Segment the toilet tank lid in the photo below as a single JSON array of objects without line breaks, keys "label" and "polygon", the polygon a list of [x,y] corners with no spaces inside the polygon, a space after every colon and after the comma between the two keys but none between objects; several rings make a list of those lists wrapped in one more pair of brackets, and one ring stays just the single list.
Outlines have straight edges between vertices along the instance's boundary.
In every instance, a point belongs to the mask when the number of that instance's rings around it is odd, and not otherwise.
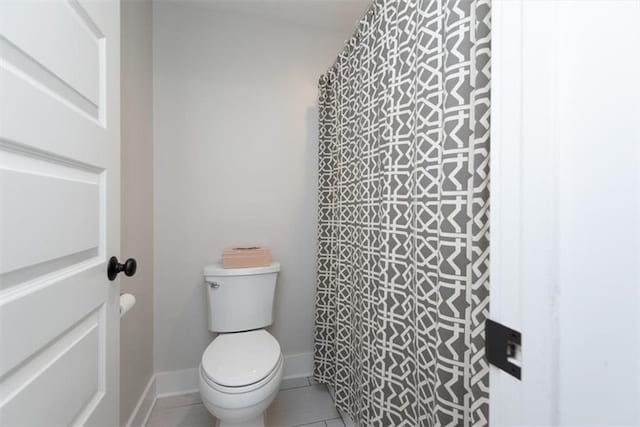
[{"label": "toilet tank lid", "polygon": [[223,268],[220,263],[213,264],[205,267],[204,270],[204,276],[206,277],[213,276],[211,277],[224,276],[236,276],[255,275],[272,273],[280,271],[280,262],[272,262],[269,266],[260,267],[238,268]]}]

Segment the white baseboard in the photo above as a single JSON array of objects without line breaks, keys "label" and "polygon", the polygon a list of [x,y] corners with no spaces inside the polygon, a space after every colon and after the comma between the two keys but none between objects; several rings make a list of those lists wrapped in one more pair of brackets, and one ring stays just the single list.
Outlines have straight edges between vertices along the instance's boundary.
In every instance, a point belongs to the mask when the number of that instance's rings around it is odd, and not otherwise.
[{"label": "white baseboard", "polygon": [[198,368],[197,368],[160,372],[156,373],[156,393],[157,397],[165,397],[190,393],[199,391],[199,387]]},{"label": "white baseboard", "polygon": [[[154,374],[150,379],[127,422],[125,427],[144,427],[147,423],[155,403],[158,398],[180,395],[197,392],[199,392],[199,376],[198,368],[192,368],[182,370],[159,372]],[[301,353],[297,354],[284,355],[284,367],[283,378],[286,379],[311,376],[313,368],[313,353]]]},{"label": "white baseboard", "polygon": [[151,377],[148,383],[140,397],[126,424],[126,427],[144,427],[147,423],[154,405],[157,398],[156,385],[156,376],[154,373]]},{"label": "white baseboard", "polygon": [[284,367],[283,378],[285,379],[311,376],[313,372],[313,353],[301,353],[297,354],[284,355]]},{"label": "white baseboard", "polygon": [[[198,368],[187,369],[172,371],[159,372],[155,374],[155,388],[157,397],[165,397],[190,393],[199,391],[199,375]],[[284,366],[283,379],[311,376],[313,367],[313,353],[302,353],[298,354],[284,355]]]}]

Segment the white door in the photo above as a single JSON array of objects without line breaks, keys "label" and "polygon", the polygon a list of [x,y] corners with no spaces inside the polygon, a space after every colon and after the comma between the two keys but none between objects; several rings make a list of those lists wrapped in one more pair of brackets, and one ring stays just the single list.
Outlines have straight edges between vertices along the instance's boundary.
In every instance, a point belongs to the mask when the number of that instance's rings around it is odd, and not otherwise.
[{"label": "white door", "polygon": [[492,426],[640,426],[640,24],[640,0],[597,1],[585,0],[496,0],[492,2],[492,40],[491,289],[490,318],[522,332],[521,382],[492,366],[490,381],[490,418]]},{"label": "white door", "polygon": [[74,0],[1,0],[0,8],[0,425],[7,426],[118,425],[119,359],[119,285],[107,279],[107,259],[119,253],[119,140],[120,136],[119,99],[119,2]]}]

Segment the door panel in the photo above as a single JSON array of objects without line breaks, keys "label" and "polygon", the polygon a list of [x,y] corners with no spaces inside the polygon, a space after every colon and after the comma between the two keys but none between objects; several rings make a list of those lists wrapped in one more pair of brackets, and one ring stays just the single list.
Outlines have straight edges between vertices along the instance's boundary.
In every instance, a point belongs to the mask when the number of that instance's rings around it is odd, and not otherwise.
[{"label": "door panel", "polygon": [[[7,426],[18,425],[27,425],[31,426],[42,425],[42,420],[46,419],[49,425],[71,425],[75,422],[81,423],[100,401],[104,393],[104,367],[100,359],[101,331],[99,318],[105,315],[102,306],[64,333],[51,344],[35,354],[26,366],[22,375],[17,374],[7,380],[16,384],[8,384],[14,394],[7,405],[3,407],[2,420]],[[24,411],[34,400],[38,402],[37,411]],[[64,388],[58,385],[59,378],[66,378]],[[74,369],[70,376],[68,370],[71,365]],[[24,375],[30,370],[31,375]]]},{"label": "door panel", "polygon": [[0,227],[4,232],[0,247],[0,252],[4,255],[0,263],[0,273],[6,273],[49,261],[99,248],[100,243],[100,176],[95,174],[86,181],[60,176],[46,176],[42,170],[18,171],[3,168],[0,172],[0,180],[3,184],[3,206]]},{"label": "door panel", "polygon": [[2,28],[4,45],[11,48],[11,63],[17,68],[44,83],[54,80],[69,87],[83,97],[97,109],[99,103],[101,72],[101,61],[104,37],[97,29],[96,25],[79,4],[73,2],[51,1],[10,1],[3,8],[3,13],[0,19],[0,28]]},{"label": "door panel", "polygon": [[[73,271],[68,273],[66,278],[57,280],[46,277],[38,287],[36,280],[34,285],[4,296],[0,312],[0,322],[2,326],[2,347],[0,351],[0,374],[5,381],[10,375],[18,375],[24,361],[29,358],[52,347],[64,336],[64,332],[71,329],[91,312],[103,305],[108,297],[107,292],[97,292],[86,283],[102,281],[103,272],[101,268],[89,264],[84,272]],[[70,295],[73,299],[73,305],[66,300]],[[11,325],[19,325],[15,334]]]},{"label": "door panel", "polygon": [[64,0],[37,2],[9,0],[0,2],[0,208],[0,409],[0,425],[118,425],[119,281],[109,282],[106,273],[107,256],[119,254],[119,2]]}]

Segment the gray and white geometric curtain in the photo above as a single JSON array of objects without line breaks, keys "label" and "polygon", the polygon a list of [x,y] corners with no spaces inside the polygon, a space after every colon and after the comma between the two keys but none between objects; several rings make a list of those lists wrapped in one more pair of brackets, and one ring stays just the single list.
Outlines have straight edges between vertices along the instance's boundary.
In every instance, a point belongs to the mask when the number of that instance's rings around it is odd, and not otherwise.
[{"label": "gray and white geometric curtain", "polygon": [[488,426],[488,364],[485,357],[484,322],[488,314],[489,198],[490,0],[442,0],[408,1],[374,0],[367,15],[362,19],[354,35],[327,74],[320,79],[319,120],[319,245],[316,307],[314,379],[334,387],[337,405],[363,426]]}]

